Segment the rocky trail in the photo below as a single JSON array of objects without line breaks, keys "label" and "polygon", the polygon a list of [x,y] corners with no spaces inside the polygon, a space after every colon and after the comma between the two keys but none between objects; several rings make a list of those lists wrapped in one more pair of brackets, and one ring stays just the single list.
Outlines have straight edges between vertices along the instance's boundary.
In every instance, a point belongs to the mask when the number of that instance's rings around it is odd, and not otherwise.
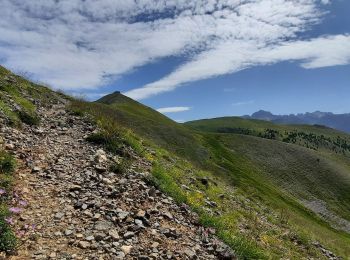
[{"label": "rocky trail", "polygon": [[16,156],[17,161],[16,180],[14,196],[19,201],[18,214],[11,220],[20,242],[17,254],[7,258],[12,259],[234,259],[232,252],[213,235],[214,231],[199,226],[196,214],[191,212],[186,205],[179,205],[147,182],[145,177],[149,172],[151,165],[131,152],[132,157],[136,158],[133,165],[124,173],[114,173],[109,171],[109,166],[121,159],[106,152],[101,148],[88,142],[84,139],[94,131],[95,127],[84,118],[71,115],[65,111],[63,103],[49,108],[38,108],[42,123],[37,127],[23,126],[21,130],[2,125],[0,129],[0,135],[6,140],[6,149]]}]

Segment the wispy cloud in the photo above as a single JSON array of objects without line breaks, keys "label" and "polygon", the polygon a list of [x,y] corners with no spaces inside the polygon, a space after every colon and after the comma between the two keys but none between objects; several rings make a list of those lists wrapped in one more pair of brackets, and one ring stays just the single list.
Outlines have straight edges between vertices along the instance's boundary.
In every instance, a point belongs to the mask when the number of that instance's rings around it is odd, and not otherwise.
[{"label": "wispy cloud", "polygon": [[308,69],[329,66],[348,64],[350,60],[350,35],[323,36],[318,38],[298,40],[297,35],[322,21],[324,4],[330,4],[330,0],[200,0],[194,1],[176,0],[172,1],[162,0],[122,1],[100,0],[47,0],[43,1],[31,0],[0,0],[0,61],[9,68],[19,71],[29,71],[36,79],[63,89],[91,89],[101,87],[134,69],[162,58],[173,56],[186,56],[187,62],[162,79],[125,93],[130,97],[141,99],[172,90],[191,82],[235,72],[255,66],[290,60],[299,61],[303,67]]},{"label": "wispy cloud", "polygon": [[188,111],[192,108],[190,107],[164,107],[166,108],[161,108],[157,109],[158,112],[163,113],[176,113],[181,112]]},{"label": "wispy cloud", "polygon": [[74,97],[78,97],[90,99],[98,99],[103,97],[104,96],[108,95],[108,93],[102,93],[86,92],[69,92],[68,94]]},{"label": "wispy cloud", "polygon": [[350,62],[350,35],[338,35],[318,38],[307,41],[293,41],[281,42],[264,46],[259,46],[258,42],[236,41],[229,44],[224,43],[214,49],[202,53],[193,60],[181,66],[176,70],[167,76],[160,80],[149,84],[141,88],[132,90],[125,94],[136,99],[143,99],[155,95],[173,90],[187,83],[236,72],[255,66],[262,65],[271,64],[283,61],[301,61],[301,66],[307,69],[349,64]]},{"label": "wispy cloud", "polygon": [[241,106],[254,104],[256,102],[254,100],[250,100],[248,101],[244,101],[238,102],[231,104],[234,106]]}]

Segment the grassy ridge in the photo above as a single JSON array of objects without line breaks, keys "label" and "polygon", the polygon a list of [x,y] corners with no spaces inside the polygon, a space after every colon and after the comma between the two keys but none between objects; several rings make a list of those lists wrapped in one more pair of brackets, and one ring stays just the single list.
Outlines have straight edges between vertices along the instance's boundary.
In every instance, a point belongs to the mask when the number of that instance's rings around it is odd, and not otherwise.
[{"label": "grassy ridge", "polygon": [[[192,158],[194,162],[200,163],[208,158],[208,154],[205,148],[201,146],[200,140],[201,136],[194,133],[184,126],[173,121],[160,113],[129,98],[117,92],[106,96],[99,100],[95,104],[96,106],[107,105],[111,108],[113,108],[113,118],[122,126],[131,129],[142,137],[150,140],[161,147],[181,156],[188,158]],[[194,146],[191,144],[197,144]]]},{"label": "grassy ridge", "polygon": [[[7,121],[6,123],[17,127],[24,123],[31,125],[37,125],[41,121],[36,112],[36,102],[40,102],[42,106],[50,104],[54,101],[61,100],[63,95],[53,91],[48,88],[47,87],[35,84],[23,78],[12,73],[8,70],[0,66],[0,112]],[[68,99],[65,95],[64,98]]]},{"label": "grassy ridge", "polygon": [[[328,209],[345,219],[350,220],[350,168],[350,154],[345,150],[334,149],[338,140],[349,141],[349,135],[333,129],[317,126],[303,126],[275,125],[269,122],[231,117],[208,120],[202,120],[186,123],[190,128],[212,133],[234,154],[239,155],[243,155],[250,160],[250,165],[255,165],[260,169],[260,174],[273,183],[282,189],[288,192],[301,201],[315,201],[319,200],[327,203]],[[308,136],[322,137],[327,143],[318,142],[317,146],[311,146],[310,141],[287,143],[288,140],[278,137],[279,134],[288,133],[297,131]],[[223,128],[228,129],[238,129],[244,134],[228,133],[224,134],[220,133]],[[276,136],[265,136],[260,133],[267,133],[267,128],[269,132],[276,131]],[[314,138],[312,141],[320,139]],[[331,142],[331,146],[327,145]]]},{"label": "grassy ridge", "polygon": [[[154,165],[153,175],[155,183],[162,189],[167,192],[180,202],[185,202],[198,212],[203,224],[216,227],[218,231],[218,235],[233,247],[242,259],[289,258],[299,259],[307,257],[323,258],[322,254],[310,243],[316,240],[342,256],[350,256],[349,246],[350,236],[334,229],[301,204],[293,193],[289,193],[262,171],[262,165],[249,156],[244,155],[243,150],[235,150],[236,145],[230,138],[226,141],[225,137],[233,134],[221,134],[200,132],[187,128],[172,121],[155,111],[117,93],[106,98],[96,103],[75,102],[71,107],[76,111],[84,111],[115,122],[116,126],[133,131],[132,138],[147,159],[152,161]],[[279,142],[283,149],[287,146],[300,147]],[[209,179],[209,185],[203,185],[201,179]],[[300,159],[304,164],[304,157],[295,159],[296,165]],[[325,133],[329,129],[320,129],[320,133]],[[256,138],[263,141],[278,142]],[[266,126],[260,126],[263,131]],[[242,147],[249,147],[249,143]],[[149,149],[156,152],[149,153]]]},{"label": "grassy ridge", "polygon": [[330,128],[322,126],[300,125],[285,125],[275,124],[271,122],[261,120],[251,119],[246,119],[238,117],[222,117],[220,118],[206,119],[187,122],[184,124],[187,126],[194,129],[199,130],[206,132],[218,132],[218,129],[223,128],[237,128],[237,127],[249,129],[262,132],[266,129],[275,129],[281,132],[288,131],[292,131],[296,129],[307,132],[311,132],[316,134],[334,137],[340,136],[350,141],[350,136],[343,132]]}]

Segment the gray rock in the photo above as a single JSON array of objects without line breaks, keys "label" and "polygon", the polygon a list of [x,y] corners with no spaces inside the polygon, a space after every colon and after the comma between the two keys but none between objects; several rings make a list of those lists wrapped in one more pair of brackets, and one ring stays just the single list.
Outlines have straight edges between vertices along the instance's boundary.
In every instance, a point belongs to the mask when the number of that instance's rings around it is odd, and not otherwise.
[{"label": "gray rock", "polygon": [[86,241],[80,241],[78,244],[79,247],[83,249],[86,249],[90,247],[90,243]]},{"label": "gray rock", "polygon": [[126,239],[128,239],[134,237],[135,233],[133,232],[127,232],[122,236]]},{"label": "gray rock", "polygon": [[114,224],[112,222],[104,221],[97,221],[95,225],[94,229],[98,231],[107,231],[114,227]]}]

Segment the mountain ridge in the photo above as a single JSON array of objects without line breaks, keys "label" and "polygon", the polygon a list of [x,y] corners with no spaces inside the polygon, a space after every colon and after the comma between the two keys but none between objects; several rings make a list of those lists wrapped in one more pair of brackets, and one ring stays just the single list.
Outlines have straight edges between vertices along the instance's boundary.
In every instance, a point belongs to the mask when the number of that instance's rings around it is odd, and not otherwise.
[{"label": "mountain ridge", "polygon": [[246,115],[241,117],[248,119],[256,119],[261,120],[268,121],[279,124],[298,124],[317,125],[321,125],[339,130],[345,132],[350,133],[350,113],[337,114],[330,112],[323,112],[319,111],[302,113],[285,115],[276,115],[268,111],[263,110],[259,110],[251,115]]}]

